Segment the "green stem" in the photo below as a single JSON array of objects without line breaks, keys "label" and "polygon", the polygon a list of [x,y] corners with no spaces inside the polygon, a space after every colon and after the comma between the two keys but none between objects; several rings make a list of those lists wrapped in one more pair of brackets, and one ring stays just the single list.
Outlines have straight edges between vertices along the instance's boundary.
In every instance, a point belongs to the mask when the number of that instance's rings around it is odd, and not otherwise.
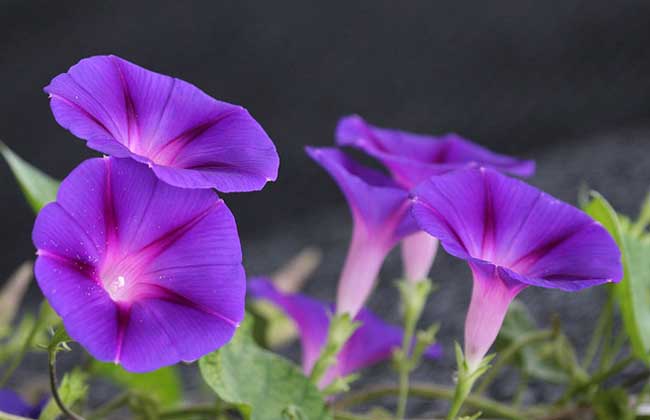
[{"label": "green stem", "polygon": [[[471,394],[464,400],[467,405],[479,410],[488,416],[514,420],[525,420],[531,418],[526,413],[488,398]],[[342,409],[363,403],[368,401],[382,398],[388,396],[398,395],[399,391],[399,387],[392,385],[371,387],[345,396],[334,403],[335,408]],[[453,388],[444,386],[427,384],[419,384],[415,383],[410,385],[410,394],[414,396],[426,399],[436,399],[453,400],[455,392]]]},{"label": "green stem", "polygon": [[605,328],[609,319],[612,317],[613,305],[612,294],[610,293],[606,302],[604,310],[600,314],[595,328],[587,348],[582,364],[583,367],[587,372],[595,357],[604,334]]},{"label": "green stem", "polygon": [[455,389],[453,397],[451,401],[451,406],[447,415],[446,420],[454,420],[458,415],[465,401],[469,395],[477,379],[481,377],[490,367],[490,361],[494,358],[494,354],[485,356],[476,366],[469,367],[460,345],[456,342],[455,350],[457,365],[457,376]]},{"label": "green stem", "polygon": [[412,351],[414,337],[417,325],[429,295],[434,289],[432,282],[428,278],[417,282],[402,280],[397,283],[403,309],[404,330],[402,341],[401,351],[396,354],[396,358],[399,381],[399,385],[398,402],[396,414],[396,418],[400,420],[404,419],[406,413],[409,389],[409,382],[411,373],[419,363],[422,350],[419,346],[421,343]]},{"label": "green stem", "polygon": [[602,366],[607,366],[611,365],[612,360],[616,358],[619,354],[625,343],[627,339],[627,335],[625,331],[621,330],[613,341],[611,345],[607,347],[607,352],[603,353],[601,362]]},{"label": "green stem", "polygon": [[197,405],[179,408],[164,410],[159,411],[159,419],[168,419],[183,418],[192,415],[217,415],[220,411],[224,411],[230,408],[230,406],[226,406],[222,408],[218,407],[213,404],[207,404],[203,405]]},{"label": "green stem", "polygon": [[514,342],[501,353],[494,365],[486,375],[484,379],[477,388],[476,393],[480,395],[485,393],[489,386],[497,376],[503,367],[508,364],[513,357],[523,348],[531,344],[552,338],[555,332],[551,330],[542,330],[530,333],[523,336]]},{"label": "green stem", "polygon": [[113,399],[102,405],[90,413],[87,417],[90,419],[99,419],[104,417],[114,411],[120,408],[128,403],[131,396],[130,392],[124,392],[113,398]]},{"label": "green stem", "polygon": [[410,353],[411,345],[415,331],[417,321],[416,317],[405,314],[404,324],[404,331],[402,343],[402,354],[403,358],[398,367],[399,371],[399,388],[398,403],[396,415],[399,420],[404,419],[406,412],[409,388],[409,378],[412,367],[411,364]]},{"label": "green stem", "polygon": [[520,378],[514,395],[511,402],[512,406],[517,407],[515,408],[520,408],[522,404],[523,398],[527,389],[529,380],[528,374],[523,370],[520,374]]},{"label": "green stem", "polygon": [[56,403],[62,413],[70,419],[75,420],[84,420],[84,418],[71,411],[64,403],[61,398],[58,391],[58,383],[56,371],[56,351],[49,350],[48,354],[49,376],[52,396]]},{"label": "green stem", "polygon": [[[613,315],[606,316],[606,321],[604,324],[602,345],[600,358],[596,372],[603,371],[610,362],[610,358],[613,342],[612,337],[614,325],[613,324]],[[608,303],[612,300],[611,293],[608,299]]]},{"label": "green stem", "polygon": [[44,312],[41,308],[38,313],[37,317],[19,351],[12,361],[11,365],[7,369],[0,380],[0,388],[2,388],[11,377],[15,371],[19,366],[24,358],[27,352],[30,348],[44,318]]},{"label": "green stem", "polygon": [[372,420],[370,417],[366,416],[343,411],[337,411],[333,413],[334,420]]},{"label": "green stem", "polygon": [[323,376],[331,366],[336,363],[338,354],[347,341],[360,324],[352,320],[349,314],[345,313],[335,315],[331,318],[326,342],[321,352],[312,369],[310,376],[310,381],[316,385],[318,385]]},{"label": "green stem", "polygon": [[450,408],[446,417],[446,420],[454,420],[458,415],[463,405],[470,394],[473,382],[467,382],[459,379],[452,399]]},{"label": "green stem", "polygon": [[573,397],[587,390],[592,387],[600,384],[609,378],[621,372],[626,367],[636,359],[633,355],[629,355],[613,365],[608,369],[597,373],[591,377],[588,381],[580,384],[571,388],[559,399],[558,404],[562,404],[568,402]]}]

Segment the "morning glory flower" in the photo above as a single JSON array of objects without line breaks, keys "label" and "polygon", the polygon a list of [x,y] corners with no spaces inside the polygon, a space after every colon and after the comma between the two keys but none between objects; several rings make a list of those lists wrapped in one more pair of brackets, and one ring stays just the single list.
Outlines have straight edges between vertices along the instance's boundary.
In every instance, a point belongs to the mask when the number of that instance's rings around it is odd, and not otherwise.
[{"label": "morning glory flower", "polygon": [[418,229],[409,211],[411,205],[408,192],[382,173],[358,164],[344,153],[334,148],[307,148],[307,153],[329,173],[339,186],[347,200],[353,219],[353,233],[345,263],[339,280],[336,313],[349,313],[351,317],[355,316],[363,306],[372,290],[386,255],[400,240]]},{"label": "morning glory flower", "polygon": [[44,399],[37,404],[33,405],[26,402],[20,395],[9,389],[0,389],[0,412],[17,416],[34,419],[40,418],[39,417],[43,408],[47,402],[47,399]]},{"label": "morning glory flower", "polygon": [[528,160],[523,160],[495,153],[481,146],[452,133],[439,136],[430,136],[374,126],[369,124],[358,115],[341,118],[336,129],[337,145],[355,147],[376,158],[386,166],[397,183],[408,189],[412,188],[429,177],[464,167],[467,163],[475,163],[504,172],[523,177],[531,176],[535,170],[535,162]]},{"label": "morning glory flower", "polygon": [[[429,136],[373,126],[357,115],[343,117],[339,122],[336,131],[337,144],[358,148],[382,162],[389,171],[396,182],[408,191],[431,176],[462,167],[471,162],[520,176],[529,176],[534,173],[535,165],[533,161],[523,160],[495,153],[455,134],[447,134],[440,136]],[[417,233],[405,238],[402,242],[402,258],[406,280],[418,281],[428,277],[438,246],[438,241],[427,234]]]},{"label": "morning glory flower", "polygon": [[[309,375],[326,342],[333,306],[301,294],[295,293],[284,293],[276,289],[271,281],[265,278],[257,278],[249,281],[248,290],[251,298],[267,300],[287,314],[296,325],[299,332],[302,348],[302,365],[304,373]],[[402,329],[386,323],[364,307],[357,315],[355,319],[362,324],[353,334],[339,353],[337,363],[330,368],[323,377],[319,384],[322,389],[335,379],[349,375],[359,370],[390,358],[394,350],[401,347],[403,333]],[[442,354],[441,347],[437,344],[428,348],[424,355],[429,358],[438,358]]]},{"label": "morning glory flower", "polygon": [[422,229],[438,238],[447,252],[468,262],[474,277],[473,291],[465,325],[465,357],[471,371],[476,368],[494,342],[510,303],[515,296],[529,285],[571,291],[622,279],[621,255],[614,241],[603,227],[583,212],[521,181],[507,177],[492,169],[472,167],[433,177],[419,185],[414,191],[413,215]]},{"label": "morning glory flower", "polygon": [[38,256],[35,263],[35,275],[42,292],[62,320],[68,334],[86,348],[96,359],[118,363],[131,372],[145,372],[182,361],[192,361],[228,342],[244,315],[245,277],[239,240],[234,218],[222,200],[212,190],[176,188],[161,181],[145,166],[132,159],[107,158],[88,159],[71,172],[61,184],[56,201],[46,206],[38,215],[32,235]]},{"label": "morning glory flower", "polygon": [[56,76],[44,90],[51,97],[50,105],[57,122],[78,137],[85,140],[90,148],[115,157],[128,157],[149,165],[160,179],[174,186],[189,188],[214,188],[223,192],[234,192],[259,190],[269,181],[274,181],[277,176],[279,160],[274,144],[262,128],[244,108],[214,99],[196,87],[182,80],[153,72],[115,56],[95,56],[82,60],[64,73]]}]

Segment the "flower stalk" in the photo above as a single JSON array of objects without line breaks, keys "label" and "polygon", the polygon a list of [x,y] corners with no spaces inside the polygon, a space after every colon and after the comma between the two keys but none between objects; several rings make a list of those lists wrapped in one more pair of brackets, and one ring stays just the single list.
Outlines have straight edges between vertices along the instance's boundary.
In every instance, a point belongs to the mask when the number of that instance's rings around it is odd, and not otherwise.
[{"label": "flower stalk", "polygon": [[429,279],[415,283],[404,279],[396,284],[400,293],[403,310],[403,314],[404,332],[401,349],[394,353],[394,360],[398,371],[399,379],[399,388],[398,403],[396,415],[397,419],[403,419],[406,413],[409,388],[409,379],[410,373],[418,366],[423,350],[435,341],[435,332],[438,330],[436,325],[428,336],[421,335],[413,352],[411,350],[413,346],[413,340],[417,324],[421,316],[425,304],[428,297],[434,288]]},{"label": "flower stalk", "polygon": [[469,395],[476,380],[484,374],[490,367],[489,363],[495,355],[488,355],[482,359],[474,369],[467,362],[459,345],[457,343],[455,348],[457,364],[458,368],[456,385],[453,397],[451,401],[451,406],[446,418],[446,420],[455,420],[465,401]]},{"label": "flower stalk", "polygon": [[349,314],[345,314],[333,315],[330,324],[328,331],[327,341],[314,365],[310,375],[310,379],[314,384],[318,385],[330,366],[336,363],[338,354],[348,340],[360,325],[358,322],[353,321]]},{"label": "flower stalk", "polygon": [[72,420],[85,420],[84,418],[70,410],[65,404],[58,392],[59,385],[58,384],[56,368],[56,356],[59,350],[63,350],[70,351],[67,342],[60,337],[67,336],[63,330],[59,329],[53,338],[51,343],[48,347],[48,358],[49,378],[52,397],[63,414],[68,418]]}]

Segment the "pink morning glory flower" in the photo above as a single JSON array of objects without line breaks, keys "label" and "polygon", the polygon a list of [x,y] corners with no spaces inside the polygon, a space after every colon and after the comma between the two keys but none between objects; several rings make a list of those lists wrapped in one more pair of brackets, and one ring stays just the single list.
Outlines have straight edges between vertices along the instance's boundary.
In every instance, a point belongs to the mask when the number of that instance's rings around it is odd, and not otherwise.
[{"label": "pink morning glory flower", "polygon": [[[267,300],[287,314],[297,326],[302,346],[302,365],[304,373],[309,375],[326,342],[333,306],[301,294],[283,293],[276,289],[271,281],[265,278],[257,278],[250,281],[248,287],[249,294],[252,298]],[[401,328],[386,323],[367,309],[363,309],[357,314],[356,319],[361,325],[350,338],[339,353],[337,363],[326,372],[319,384],[323,389],[335,379],[347,376],[357,371],[390,358],[394,350],[401,347],[403,332]],[[442,354],[441,347],[437,344],[428,348],[424,355],[429,358],[438,358]]]},{"label": "pink morning glory flower", "polygon": [[353,219],[353,230],[351,242],[338,285],[337,304],[337,313],[349,313],[352,318],[360,311],[372,290],[386,255],[400,240],[418,229],[409,211],[411,204],[408,193],[388,177],[380,172],[360,165],[336,148],[307,148],[307,153],[329,173],[339,186],[347,200]]},{"label": "pink morning glory flower", "polygon": [[44,90],[51,97],[50,105],[57,122],[78,137],[85,140],[90,148],[115,157],[128,157],[149,165],[160,179],[174,186],[189,188],[214,188],[223,192],[232,192],[258,190],[277,177],[279,159],[274,145],[263,129],[244,108],[214,99],[196,87],[182,80],[153,72],[115,56],[95,56],[82,60],[64,73],[56,76]]},{"label": "pink morning glory flower", "polygon": [[[382,162],[389,171],[396,182],[408,191],[431,176],[462,167],[471,162],[512,174],[526,177],[534,174],[535,166],[533,161],[523,160],[495,153],[455,134],[447,134],[440,136],[424,135],[373,126],[357,115],[343,117],[339,122],[336,131],[337,144],[358,148]],[[438,241],[429,235],[419,232],[404,238],[401,249],[405,277],[412,281],[418,281],[428,277],[438,246]]]},{"label": "pink morning glory flower", "polygon": [[473,291],[465,325],[465,358],[471,370],[476,368],[494,342],[510,303],[515,296],[529,285],[573,291],[600,284],[619,281],[622,276],[621,255],[613,239],[603,227],[583,212],[521,181],[507,177],[492,169],[471,167],[432,177],[415,188],[412,212],[421,229],[438,238],[447,252],[468,262],[474,276]]},{"label": "pink morning glory flower", "polygon": [[88,159],[72,171],[61,184],[56,201],[47,205],[38,215],[32,235],[38,256],[35,265],[36,280],[45,296],[62,320],[69,335],[87,349],[96,359],[118,363],[129,371],[143,372],[184,361],[192,361],[228,342],[244,315],[245,277],[238,234],[233,216],[222,200],[211,190],[178,188],[162,182],[146,166],[131,159],[111,158]]}]

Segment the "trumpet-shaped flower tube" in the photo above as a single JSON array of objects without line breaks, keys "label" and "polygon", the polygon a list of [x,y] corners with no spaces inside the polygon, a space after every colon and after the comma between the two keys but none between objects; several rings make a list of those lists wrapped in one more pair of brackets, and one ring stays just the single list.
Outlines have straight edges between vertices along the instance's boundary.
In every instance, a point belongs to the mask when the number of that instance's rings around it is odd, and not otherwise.
[{"label": "trumpet-shaped flower tube", "polygon": [[0,389],[0,412],[26,418],[35,419],[39,418],[40,415],[43,408],[47,402],[47,399],[44,399],[37,404],[33,405],[26,402],[20,395],[9,389]]},{"label": "trumpet-shaped flower tube", "polygon": [[401,243],[401,253],[405,279],[412,282],[418,282],[427,278],[432,267],[439,244],[437,239],[425,232],[420,231],[412,234],[403,239]]},{"label": "trumpet-shaped flower tube", "polygon": [[413,215],[422,229],[439,239],[446,251],[455,256],[467,260],[474,276],[474,283],[471,301],[465,324],[465,355],[470,369],[476,368],[494,342],[510,302],[524,287],[535,286],[571,291],[622,279],[621,255],[614,241],[605,229],[583,212],[521,181],[513,179],[487,168],[468,168],[429,178],[414,190]]},{"label": "trumpet-shaped flower tube", "polygon": [[[448,134],[440,136],[429,136],[373,126],[357,115],[343,117],[339,122],[336,131],[336,138],[339,145],[358,148],[382,162],[390,172],[394,180],[405,189],[410,190],[423,181],[432,176],[463,167],[469,163],[473,163],[521,176],[529,176],[534,173],[535,165],[533,161],[523,160],[495,153],[455,134]],[[410,280],[417,281],[427,277],[434,259],[438,246],[438,240],[428,235],[417,234],[406,237],[402,242],[402,258],[405,270],[405,277]]]},{"label": "trumpet-shaped flower tube", "polygon": [[136,372],[147,371],[182,361],[192,361],[228,342],[244,315],[245,277],[238,234],[233,216],[222,200],[211,190],[192,190],[174,187],[162,182],[145,166],[131,159],[95,158],[81,163],[61,184],[56,201],[46,206],[37,217],[33,232],[33,241],[38,250],[35,271],[37,282],[48,301],[61,318],[69,335],[87,349],[96,359],[118,363],[128,370]]},{"label": "trumpet-shaped flower tube", "polygon": [[411,205],[408,192],[403,189],[382,173],[360,165],[339,150],[332,148],[307,148],[307,153],[329,173],[339,186],[347,200],[353,219],[353,233],[346,260],[339,280],[337,300],[337,313],[349,313],[351,317],[355,316],[363,306],[372,290],[386,255],[402,238],[416,231],[417,227],[409,211]]},{"label": "trumpet-shaped flower tube", "polygon": [[[302,367],[306,375],[310,373],[326,342],[333,305],[324,303],[304,295],[283,293],[277,290],[270,281],[264,277],[250,280],[248,287],[249,297],[267,300],[287,314],[297,326],[302,346]],[[353,334],[338,354],[337,363],[330,368],[323,377],[319,384],[322,389],[335,379],[349,375],[359,370],[390,358],[393,351],[401,346],[403,333],[402,329],[386,323],[367,309],[362,309],[354,319],[362,324]],[[424,354],[427,358],[438,358],[442,353],[441,347],[437,344],[428,348]]]},{"label": "trumpet-shaped flower tube", "polygon": [[58,123],[86,142],[89,147],[114,157],[128,157],[149,165],[160,179],[174,186],[190,188],[215,188],[220,191],[229,192],[258,190],[277,177],[279,159],[273,143],[261,127],[244,108],[214,99],[196,87],[182,80],[153,72],[115,56],[95,56],[81,60],[68,71],[55,77],[45,89],[51,99],[51,108]]}]

